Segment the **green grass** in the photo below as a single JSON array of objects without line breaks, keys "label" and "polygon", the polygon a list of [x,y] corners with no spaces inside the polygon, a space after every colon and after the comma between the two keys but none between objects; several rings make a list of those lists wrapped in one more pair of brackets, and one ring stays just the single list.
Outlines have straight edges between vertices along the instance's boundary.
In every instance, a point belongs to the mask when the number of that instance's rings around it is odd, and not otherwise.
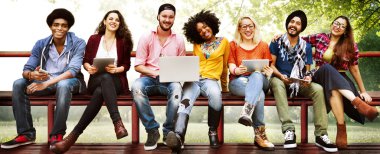
[{"label": "green grass", "polygon": [[[92,122],[89,126],[79,138],[77,143],[122,143],[131,142],[131,123],[124,123],[129,132],[129,136],[118,141],[115,136],[112,122],[109,120],[102,120],[99,122]],[[347,126],[348,138],[348,143],[380,143],[380,130],[379,123],[366,123],[365,125],[353,124]],[[226,123],[224,126],[225,143],[253,143],[253,129],[236,123]],[[186,143],[208,143],[208,137],[207,133],[208,129],[207,123],[189,123],[186,138]],[[0,121],[0,142],[4,142],[16,136],[16,129],[15,122],[8,122]],[[270,141],[274,143],[283,143],[283,137],[280,124],[275,124],[267,123],[267,135]],[[47,123],[44,119],[38,122],[34,122],[34,125],[37,131],[37,137],[36,142],[42,143],[47,142]],[[309,123],[309,128],[308,135],[309,143],[314,143],[314,128],[313,123]],[[328,130],[329,136],[332,141],[335,142],[336,129],[335,125],[330,124]],[[146,139],[146,133],[144,128],[140,123],[140,142],[144,143]],[[68,127],[67,132],[68,133],[72,130],[77,121],[68,121],[67,123]],[[300,142],[300,131],[299,124],[295,124],[297,137],[297,142]],[[163,142],[161,138],[159,142]],[[162,131],[160,131],[161,135],[162,138]]]}]

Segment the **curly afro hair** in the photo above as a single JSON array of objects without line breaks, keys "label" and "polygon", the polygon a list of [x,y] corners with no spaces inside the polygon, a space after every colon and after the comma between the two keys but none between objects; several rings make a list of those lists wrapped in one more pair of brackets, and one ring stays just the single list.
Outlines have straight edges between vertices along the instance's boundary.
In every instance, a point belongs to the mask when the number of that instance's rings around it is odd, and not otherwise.
[{"label": "curly afro hair", "polygon": [[187,39],[190,43],[196,44],[200,44],[205,42],[205,41],[200,35],[196,28],[198,22],[199,23],[204,23],[209,27],[212,29],[213,35],[215,35],[219,32],[220,20],[216,17],[214,13],[211,13],[208,9],[207,11],[203,10],[202,11],[196,14],[188,19],[188,22],[185,23],[183,28],[184,34]]}]

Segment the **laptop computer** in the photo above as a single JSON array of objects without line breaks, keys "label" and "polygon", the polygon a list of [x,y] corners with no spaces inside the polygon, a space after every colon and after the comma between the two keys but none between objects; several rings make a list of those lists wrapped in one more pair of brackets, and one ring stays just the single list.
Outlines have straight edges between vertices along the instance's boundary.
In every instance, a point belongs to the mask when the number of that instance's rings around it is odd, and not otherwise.
[{"label": "laptop computer", "polygon": [[249,72],[262,71],[265,66],[269,66],[269,60],[267,59],[252,59],[250,60],[242,60],[242,64],[247,67],[247,71]]},{"label": "laptop computer", "polygon": [[159,68],[160,66],[159,74],[159,78],[160,82],[184,82],[199,81],[199,57],[197,56],[172,56],[168,57],[160,57],[159,60]]}]

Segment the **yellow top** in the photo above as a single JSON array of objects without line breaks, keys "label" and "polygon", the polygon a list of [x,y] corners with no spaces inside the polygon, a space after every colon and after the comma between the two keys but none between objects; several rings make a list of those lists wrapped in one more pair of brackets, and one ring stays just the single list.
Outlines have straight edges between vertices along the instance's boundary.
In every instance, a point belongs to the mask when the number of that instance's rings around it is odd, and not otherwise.
[{"label": "yellow top", "polygon": [[221,85],[223,93],[228,91],[227,81],[228,69],[227,61],[228,62],[229,55],[230,49],[228,40],[224,37],[223,39],[215,51],[211,53],[209,58],[207,60],[204,54],[202,52],[201,45],[199,44],[194,44],[194,52],[193,50],[194,55],[199,56],[200,62],[200,76],[203,78],[213,79],[217,80],[221,80]]},{"label": "yellow top", "polygon": [[[330,63],[328,64],[331,64],[331,60],[332,60],[334,54],[333,49],[330,48],[329,47],[323,55],[323,59],[322,57],[323,61]],[[346,70],[337,70],[340,72],[346,72]]]},{"label": "yellow top", "polygon": [[324,54],[323,52],[323,59],[322,57],[323,61],[330,63],[331,63],[331,61],[333,57],[334,54],[333,49],[329,48],[328,48]]}]

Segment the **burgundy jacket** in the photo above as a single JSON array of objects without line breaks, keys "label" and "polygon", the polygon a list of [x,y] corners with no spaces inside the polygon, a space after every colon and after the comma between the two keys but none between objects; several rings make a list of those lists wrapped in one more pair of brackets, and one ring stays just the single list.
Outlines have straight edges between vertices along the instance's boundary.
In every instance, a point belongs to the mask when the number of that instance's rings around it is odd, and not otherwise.
[{"label": "burgundy jacket", "polygon": [[[122,86],[122,91],[126,94],[130,94],[128,82],[126,75],[126,73],[130,68],[130,63],[131,51],[127,51],[131,49],[131,48],[129,44],[124,43],[123,39],[118,38],[116,39],[117,57],[117,65],[118,67],[122,66],[124,67],[124,71],[117,74],[120,79]],[[85,63],[93,64],[93,60],[96,56],[97,52],[101,39],[102,35],[96,34],[89,37],[87,44],[83,61],[83,65]]]}]

